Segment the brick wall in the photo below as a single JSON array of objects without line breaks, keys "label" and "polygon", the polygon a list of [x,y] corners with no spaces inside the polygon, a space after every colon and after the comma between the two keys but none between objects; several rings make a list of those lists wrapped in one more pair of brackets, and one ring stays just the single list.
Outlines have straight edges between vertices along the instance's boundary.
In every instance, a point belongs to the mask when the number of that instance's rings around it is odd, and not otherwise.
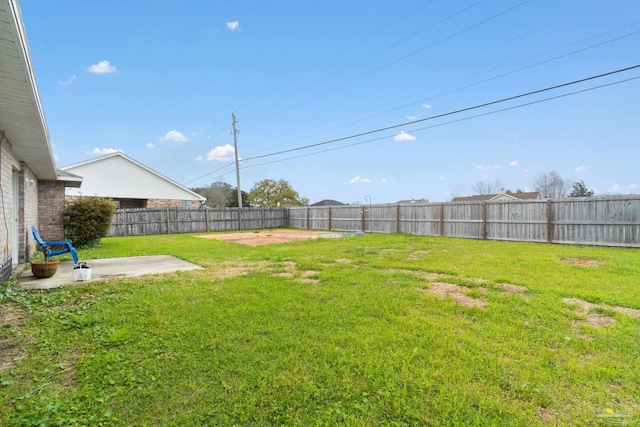
[{"label": "brick wall", "polygon": [[[153,199],[149,199],[146,208],[182,208],[182,200],[171,200]],[[200,207],[200,201],[191,201],[190,206],[186,208],[191,208],[196,209]]]},{"label": "brick wall", "polygon": [[[112,200],[118,202],[117,209],[141,209],[148,208],[152,209],[163,208],[183,208],[181,200],[157,199],[135,199],[113,198]],[[196,209],[200,207],[200,201],[191,201],[189,208]],[[66,196],[66,201],[70,203],[82,196]]]},{"label": "brick wall", "polygon": [[65,205],[65,187],[63,182],[53,181],[40,181],[38,184],[38,198],[39,202],[38,217],[38,230],[41,236],[45,240],[64,240],[64,233],[63,216]]}]

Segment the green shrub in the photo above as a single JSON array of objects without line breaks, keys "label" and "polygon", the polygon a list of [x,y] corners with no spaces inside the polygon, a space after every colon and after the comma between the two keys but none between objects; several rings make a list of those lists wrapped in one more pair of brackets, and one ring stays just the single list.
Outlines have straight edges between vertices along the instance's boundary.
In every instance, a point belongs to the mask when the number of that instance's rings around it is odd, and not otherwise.
[{"label": "green shrub", "polygon": [[66,238],[72,241],[74,247],[89,247],[97,245],[102,237],[106,236],[110,226],[116,209],[114,203],[109,199],[97,197],[82,197],[67,205],[64,212],[64,225]]}]

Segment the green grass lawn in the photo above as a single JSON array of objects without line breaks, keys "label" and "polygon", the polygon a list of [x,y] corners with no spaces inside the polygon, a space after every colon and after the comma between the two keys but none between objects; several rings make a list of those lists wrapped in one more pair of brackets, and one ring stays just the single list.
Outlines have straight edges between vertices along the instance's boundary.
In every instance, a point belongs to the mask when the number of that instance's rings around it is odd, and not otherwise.
[{"label": "green grass lawn", "polygon": [[256,247],[196,238],[193,234],[103,239],[100,248],[80,252],[81,259],[160,254],[169,254],[203,266],[204,270],[91,284],[50,291],[15,292],[12,281],[0,286],[0,352],[0,425],[120,425],[124,426],[253,425],[388,425],[503,426],[640,424],[640,250],[582,247],[388,235],[319,240]]}]

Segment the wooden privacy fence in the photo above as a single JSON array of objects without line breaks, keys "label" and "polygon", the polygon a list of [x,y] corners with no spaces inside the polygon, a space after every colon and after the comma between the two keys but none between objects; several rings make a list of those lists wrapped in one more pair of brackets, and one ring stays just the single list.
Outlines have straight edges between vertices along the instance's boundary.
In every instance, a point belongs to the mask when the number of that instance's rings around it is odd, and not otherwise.
[{"label": "wooden privacy fence", "polygon": [[442,236],[494,240],[505,240],[609,246],[640,247],[640,196],[607,198],[582,198],[481,202],[459,202],[399,205],[377,205],[325,207],[302,207],[288,208],[289,216],[288,226],[298,228],[344,231],[360,230],[366,232],[390,233],[394,232],[428,236]]},{"label": "wooden privacy fence", "polygon": [[481,202],[457,202],[421,204],[320,207],[300,207],[265,209],[250,208],[206,209],[122,209],[117,211],[108,235],[119,236],[259,229],[266,228],[290,227],[302,229],[388,233],[404,233],[427,236],[443,236],[495,240],[505,240],[609,246],[640,247],[640,196],[633,197],[583,198]]},{"label": "wooden privacy fence", "polygon": [[236,209],[165,209],[117,209],[107,236],[126,236],[201,232],[239,230],[248,230],[266,228],[276,228],[286,226],[286,212],[285,208],[271,209],[250,208]]}]

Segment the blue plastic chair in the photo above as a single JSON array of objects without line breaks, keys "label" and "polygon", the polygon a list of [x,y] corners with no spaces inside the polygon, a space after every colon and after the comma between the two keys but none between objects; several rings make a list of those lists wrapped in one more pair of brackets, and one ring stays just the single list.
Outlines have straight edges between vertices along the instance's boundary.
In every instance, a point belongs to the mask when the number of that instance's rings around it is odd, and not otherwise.
[{"label": "blue plastic chair", "polygon": [[[78,264],[78,258],[77,253],[75,249],[70,241],[43,241],[34,225],[32,227],[32,232],[35,240],[42,248],[47,258],[67,253],[71,253],[75,264]],[[65,248],[61,249],[52,250],[51,246],[62,246]]]}]

